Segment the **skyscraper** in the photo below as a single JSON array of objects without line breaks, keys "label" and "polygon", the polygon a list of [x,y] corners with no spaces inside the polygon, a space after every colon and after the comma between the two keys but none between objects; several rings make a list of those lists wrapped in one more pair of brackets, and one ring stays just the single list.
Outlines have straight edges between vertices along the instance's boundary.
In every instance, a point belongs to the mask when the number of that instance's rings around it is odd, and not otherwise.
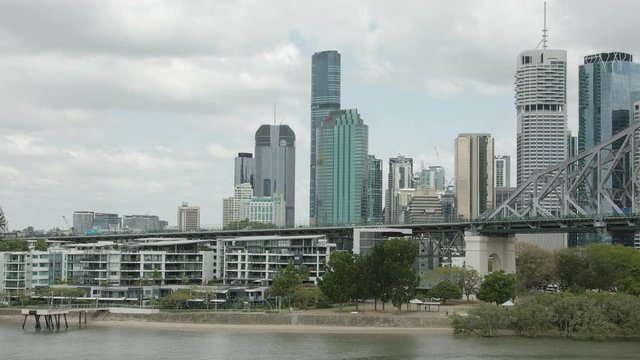
[{"label": "skyscraper", "polygon": [[445,169],[441,166],[429,166],[429,169],[422,169],[419,174],[419,182],[416,186],[416,188],[422,188],[433,189],[441,192],[445,190]]},{"label": "skyscraper", "polygon": [[368,150],[368,127],[363,121],[356,109],[335,111],[322,122],[317,131],[317,170],[316,174],[317,198],[317,224],[326,225],[361,224],[367,220],[367,172]]},{"label": "skyscraper", "polygon": [[495,187],[511,187],[510,180],[510,155],[494,155],[494,177]]},{"label": "skyscraper", "polygon": [[584,56],[584,63],[579,70],[579,118],[578,151],[582,152],[591,148],[628,126],[633,119],[634,109],[634,102],[640,100],[640,64],[632,62],[632,55],[620,52],[612,52]]},{"label": "skyscraper", "polygon": [[255,148],[256,168],[254,190],[254,195],[258,197],[266,196],[270,197],[280,193],[286,204],[286,226],[293,227],[295,220],[295,134],[291,128],[287,125],[263,125],[255,132]]},{"label": "skyscraper", "polygon": [[336,51],[333,50],[329,51],[316,52],[312,57],[311,86],[311,112],[310,133],[311,137],[310,148],[310,189],[309,208],[310,224],[314,224],[316,220],[316,169],[317,147],[316,142],[317,138],[316,133],[322,122],[331,112],[340,110],[340,95],[341,59],[340,54]]},{"label": "skyscraper", "polygon": [[251,153],[238,153],[238,155],[235,159],[234,166],[234,185],[237,185],[245,183],[249,183],[253,189],[254,185],[255,169],[256,166],[255,159]]},{"label": "skyscraper", "polygon": [[200,231],[200,207],[196,206],[189,206],[188,202],[184,202],[177,208],[177,225],[178,231],[185,232],[196,231]]},{"label": "skyscraper", "polygon": [[87,231],[93,229],[94,212],[90,211],[75,211],[73,214],[73,224],[74,234],[85,235]]},{"label": "skyscraper", "polygon": [[367,172],[368,173],[367,180],[367,217],[366,224],[380,224],[383,222],[382,215],[382,201],[383,193],[382,189],[383,185],[382,180],[382,160],[377,158],[373,155],[368,155]]},{"label": "skyscraper", "polygon": [[398,223],[399,217],[402,210],[398,202],[397,195],[397,191],[401,189],[409,189],[414,187],[413,180],[413,159],[400,155],[397,157],[389,159],[388,187],[385,196],[385,222],[389,224],[394,224]]},{"label": "skyscraper", "polygon": [[493,175],[494,157],[494,141],[490,134],[464,133],[459,135],[455,142],[455,169],[456,209],[459,216],[471,219],[476,218],[488,210],[493,208],[494,200],[494,179]]},{"label": "skyscraper", "polygon": [[[579,67],[579,118],[578,151],[582,153],[624,129],[633,121],[634,111],[634,102],[640,99],[640,64],[634,63],[632,55],[620,52],[612,52],[584,56],[584,64]],[[611,171],[618,174],[613,176],[605,186],[613,194],[612,199],[619,208],[628,208],[632,206],[625,197],[616,195],[624,193],[623,174],[629,170],[626,166],[620,165]],[[611,150],[618,150],[621,144],[617,142],[611,145]],[[598,181],[594,175],[593,182]]]},{"label": "skyscraper", "polygon": [[545,49],[524,51],[518,56],[518,64],[515,79],[515,101],[517,113],[517,185],[519,186],[537,172],[566,160],[566,140],[567,124],[566,101],[566,50],[549,50]]}]

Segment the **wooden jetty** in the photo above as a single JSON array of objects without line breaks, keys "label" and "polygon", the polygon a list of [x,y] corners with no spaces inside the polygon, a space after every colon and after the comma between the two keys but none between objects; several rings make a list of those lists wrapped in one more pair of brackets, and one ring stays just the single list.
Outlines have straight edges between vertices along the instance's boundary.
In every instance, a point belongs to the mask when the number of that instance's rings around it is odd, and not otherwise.
[{"label": "wooden jetty", "polygon": [[[56,309],[24,309],[20,312],[24,315],[24,320],[22,325],[22,329],[24,329],[28,317],[33,316],[35,320],[35,327],[36,331],[40,331],[42,329],[42,325],[40,321],[41,315],[44,319],[45,325],[47,330],[59,330],[61,323],[61,316],[63,317],[64,321],[65,328],[68,328],[67,318],[68,310]],[[85,325],[86,323],[86,313],[85,315]],[[80,312],[80,320],[82,315]]]}]

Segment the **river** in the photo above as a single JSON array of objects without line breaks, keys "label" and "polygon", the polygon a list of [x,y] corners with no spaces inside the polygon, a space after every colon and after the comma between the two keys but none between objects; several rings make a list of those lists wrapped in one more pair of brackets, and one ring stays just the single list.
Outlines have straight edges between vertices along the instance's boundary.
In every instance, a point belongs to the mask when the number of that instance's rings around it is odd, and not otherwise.
[{"label": "river", "polygon": [[0,359],[15,360],[30,359],[94,359],[134,359],[138,360],[181,359],[266,359],[290,360],[339,359],[504,359],[638,359],[640,355],[640,343],[629,341],[607,342],[588,342],[563,339],[531,339],[509,336],[490,338],[453,336],[449,331],[438,331],[416,334],[363,334],[267,333],[181,331],[159,328],[138,328],[94,326],[78,329],[76,325],[65,331],[35,333],[32,328],[22,331],[18,322],[0,322]]}]

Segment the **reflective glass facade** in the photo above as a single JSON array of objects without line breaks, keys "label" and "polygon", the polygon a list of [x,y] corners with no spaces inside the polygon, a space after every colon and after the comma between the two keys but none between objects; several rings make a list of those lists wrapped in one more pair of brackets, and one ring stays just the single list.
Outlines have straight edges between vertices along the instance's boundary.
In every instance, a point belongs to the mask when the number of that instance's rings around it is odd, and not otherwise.
[{"label": "reflective glass facade", "polygon": [[363,224],[367,218],[367,186],[368,138],[368,126],[364,124],[356,109],[335,111],[323,121],[317,131],[317,171],[316,175],[317,193],[317,224],[325,225]]},{"label": "reflective glass facade", "polygon": [[312,61],[311,83],[312,87],[311,92],[310,153],[310,193],[309,206],[310,224],[314,224],[316,216],[316,153],[317,149],[316,142],[317,137],[316,133],[321,123],[331,112],[340,110],[341,65],[340,63],[341,59],[340,54],[336,51],[324,51],[313,54]]},{"label": "reflective glass facade", "polygon": [[579,152],[587,150],[625,128],[632,120],[634,111],[633,102],[640,100],[640,64],[633,63],[631,55],[619,52],[612,52],[586,56],[579,70],[579,123],[578,146]]}]

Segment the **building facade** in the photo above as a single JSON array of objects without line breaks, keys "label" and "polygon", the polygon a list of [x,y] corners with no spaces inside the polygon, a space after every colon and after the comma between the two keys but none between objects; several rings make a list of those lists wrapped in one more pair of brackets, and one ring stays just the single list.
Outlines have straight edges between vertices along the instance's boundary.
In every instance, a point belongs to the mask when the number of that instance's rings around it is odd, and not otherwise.
[{"label": "building facade", "polygon": [[118,231],[122,227],[122,223],[121,219],[118,214],[110,213],[103,213],[95,212],[94,217],[93,226],[95,230],[103,232],[109,232]]},{"label": "building facade", "polygon": [[232,223],[238,222],[244,220],[248,220],[248,215],[245,209],[247,205],[246,204],[250,201],[253,196],[253,190],[250,183],[244,183],[242,184],[238,184],[234,186],[234,196],[223,199],[223,227],[226,228]]},{"label": "building facade", "polygon": [[441,166],[430,166],[426,169],[423,169],[419,172],[418,181],[416,184],[416,188],[425,188],[432,189],[439,192],[444,192],[446,184],[445,175],[445,169]]},{"label": "building facade", "polygon": [[315,224],[316,218],[316,179],[317,137],[316,132],[320,127],[322,122],[331,112],[340,110],[341,72],[341,57],[338,51],[328,51],[316,52],[312,57],[311,86],[310,156],[310,185],[309,210],[310,218],[309,222],[311,225]]},{"label": "building facade", "polygon": [[366,224],[379,224],[383,223],[382,205],[383,191],[382,172],[383,174],[382,164],[382,160],[377,158],[373,155],[368,155],[367,166],[367,217]]},{"label": "building facade", "polygon": [[515,80],[515,101],[517,116],[517,186],[521,185],[537,172],[564,161],[566,157],[567,114],[566,107],[566,50],[550,50],[544,49],[524,51],[518,56]]},{"label": "building facade", "polygon": [[495,199],[493,178],[494,152],[494,140],[490,134],[474,133],[464,133],[459,135],[455,142],[455,170],[456,208],[458,216],[470,219],[475,219],[486,211],[493,208]]},{"label": "building facade", "polygon": [[269,285],[279,269],[287,266],[291,260],[296,267],[305,266],[309,271],[309,280],[315,281],[324,274],[324,265],[328,259],[331,252],[336,245],[328,241],[324,235],[305,235],[301,236],[259,236],[224,239],[224,284],[254,284]]},{"label": "building facade", "polygon": [[251,153],[238,153],[238,155],[234,161],[234,185],[238,185],[246,183],[249,183],[253,189],[254,185],[256,166],[255,159]]},{"label": "building facade", "polygon": [[367,175],[368,147],[368,127],[355,109],[335,111],[322,122],[321,126],[317,131],[316,187],[317,195],[317,220],[316,224],[327,225],[361,224],[367,220]]},{"label": "building facade", "polygon": [[254,189],[254,196],[261,197],[270,197],[279,193],[286,203],[286,226],[293,227],[295,223],[295,134],[291,128],[287,125],[263,125],[255,132],[255,145],[256,171]]},{"label": "building facade", "polygon": [[177,212],[177,225],[178,231],[185,232],[196,231],[200,231],[200,207],[196,206],[189,206],[188,202],[183,202],[181,206],[178,207]]},{"label": "building facade", "polygon": [[494,155],[494,183],[496,187],[511,187],[511,178],[510,155]]},{"label": "building facade", "polygon": [[138,231],[143,232],[158,232],[163,230],[159,217],[154,215],[123,215],[123,228],[130,230]]},{"label": "building facade", "polygon": [[385,223],[390,224],[395,224],[400,223],[399,219],[401,211],[401,207],[399,203],[398,194],[400,189],[414,189],[413,178],[413,159],[400,155],[397,157],[389,159],[388,187],[385,193]]},{"label": "building facade", "polygon": [[579,70],[579,120],[578,151],[582,152],[590,149],[628,126],[633,119],[634,109],[634,102],[640,100],[640,64],[634,63],[632,55],[620,52],[612,52],[584,56],[584,63]]},{"label": "building facade", "polygon": [[73,228],[75,234],[84,235],[86,234],[88,230],[93,230],[94,212],[90,211],[75,211],[73,214]]}]

